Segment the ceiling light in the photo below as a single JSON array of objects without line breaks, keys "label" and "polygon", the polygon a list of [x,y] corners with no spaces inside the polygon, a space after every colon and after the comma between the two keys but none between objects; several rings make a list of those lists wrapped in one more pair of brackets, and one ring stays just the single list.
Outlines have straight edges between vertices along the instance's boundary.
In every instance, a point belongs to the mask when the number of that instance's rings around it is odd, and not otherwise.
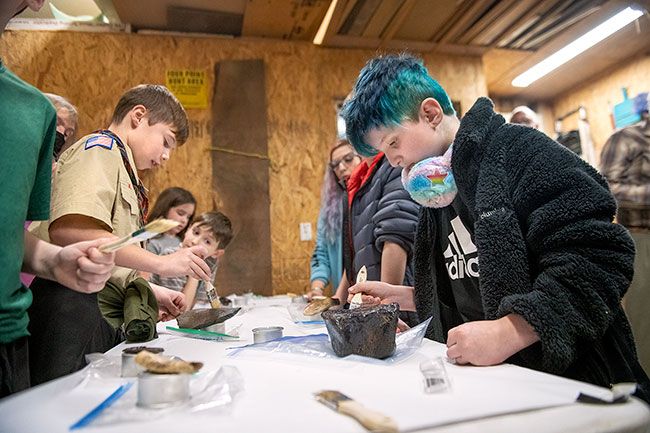
[{"label": "ceiling light", "polygon": [[598,43],[627,25],[642,15],[643,11],[638,10],[628,7],[617,14],[545,59],[514,79],[511,84],[516,87],[526,87]]}]

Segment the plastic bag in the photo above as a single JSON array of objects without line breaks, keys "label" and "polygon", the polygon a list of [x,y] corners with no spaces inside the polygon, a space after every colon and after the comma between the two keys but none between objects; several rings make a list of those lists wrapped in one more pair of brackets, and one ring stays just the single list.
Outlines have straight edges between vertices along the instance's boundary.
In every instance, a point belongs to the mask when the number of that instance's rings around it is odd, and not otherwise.
[{"label": "plastic bag", "polygon": [[233,366],[223,366],[218,370],[201,372],[193,374],[190,379],[190,400],[180,405],[161,409],[142,408],[137,406],[137,378],[119,378],[120,357],[92,354],[86,358],[92,361],[84,371],[84,379],[72,392],[78,391],[83,392],[87,388],[97,387],[108,388],[107,397],[114,385],[121,385],[131,382],[135,383],[127,392],[111,405],[103,410],[101,414],[91,422],[89,426],[110,425],[128,422],[135,422],[155,420],[167,415],[180,412],[196,412],[210,410],[220,412],[228,412],[237,395],[244,390],[244,380],[239,370]]},{"label": "plastic bag", "polygon": [[357,355],[350,355],[343,358],[339,358],[332,349],[328,334],[316,334],[304,336],[287,336],[272,341],[231,348],[227,348],[228,356],[236,356],[244,351],[253,350],[260,350],[278,353],[286,353],[304,355],[321,358],[342,359],[366,363],[385,364],[391,364],[403,361],[412,355],[420,346],[431,318],[407,331],[396,334],[396,351],[389,357],[381,360]]}]

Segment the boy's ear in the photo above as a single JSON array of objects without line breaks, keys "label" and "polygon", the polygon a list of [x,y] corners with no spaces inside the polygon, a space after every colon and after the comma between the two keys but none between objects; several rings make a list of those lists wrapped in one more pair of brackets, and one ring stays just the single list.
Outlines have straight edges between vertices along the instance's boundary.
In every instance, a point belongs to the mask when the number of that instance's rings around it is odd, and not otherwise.
[{"label": "boy's ear", "polygon": [[442,121],[444,116],[444,113],[442,108],[436,99],[430,97],[425,99],[421,103],[419,113],[419,117],[435,129]]},{"label": "boy's ear", "polygon": [[132,128],[136,128],[145,118],[147,113],[147,108],[143,105],[139,104],[134,106],[129,113]]},{"label": "boy's ear", "polygon": [[218,260],[222,257],[225,252],[225,249],[217,249],[210,257],[214,258]]}]

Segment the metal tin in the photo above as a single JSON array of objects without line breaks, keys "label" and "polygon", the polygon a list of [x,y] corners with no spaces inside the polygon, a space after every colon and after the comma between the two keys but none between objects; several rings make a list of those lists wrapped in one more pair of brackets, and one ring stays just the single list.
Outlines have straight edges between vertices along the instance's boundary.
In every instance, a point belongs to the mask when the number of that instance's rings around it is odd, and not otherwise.
[{"label": "metal tin", "polygon": [[225,323],[221,322],[223,323],[217,323],[203,328],[203,330],[216,333],[225,334]]},{"label": "metal tin", "polygon": [[307,299],[304,295],[302,296],[295,296],[291,298],[291,303],[294,304],[303,304],[303,305],[308,303]]},{"label": "metal tin", "polygon": [[254,343],[261,343],[281,338],[283,335],[283,327],[277,326],[271,327],[261,327],[252,329]]},{"label": "metal tin", "polygon": [[122,352],[121,375],[123,377],[136,377],[139,373],[144,371],[144,368],[139,365],[135,362],[135,358],[138,353],[144,350],[157,354],[162,352],[165,350],[162,348],[155,347],[137,346],[124,348]]},{"label": "metal tin", "polygon": [[189,384],[190,378],[190,374],[159,374],[143,372],[138,375],[137,405],[141,407],[156,409],[165,408],[183,404],[190,399],[190,388]]}]

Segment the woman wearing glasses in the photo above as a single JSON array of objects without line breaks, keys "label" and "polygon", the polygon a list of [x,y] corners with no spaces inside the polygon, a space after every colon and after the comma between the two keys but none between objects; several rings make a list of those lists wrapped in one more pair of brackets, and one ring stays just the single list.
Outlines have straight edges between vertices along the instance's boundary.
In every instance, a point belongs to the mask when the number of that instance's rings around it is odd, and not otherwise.
[{"label": "woman wearing glasses", "polygon": [[321,196],[321,206],[318,223],[316,245],[311,260],[310,289],[306,296],[310,297],[324,294],[324,289],[328,284],[335,290],[339,285],[343,271],[342,250],[342,232],[344,205],[347,201],[345,193],[347,182],[353,171],[359,165],[361,159],[347,140],[339,140],[331,150],[329,162],[325,173]]}]

